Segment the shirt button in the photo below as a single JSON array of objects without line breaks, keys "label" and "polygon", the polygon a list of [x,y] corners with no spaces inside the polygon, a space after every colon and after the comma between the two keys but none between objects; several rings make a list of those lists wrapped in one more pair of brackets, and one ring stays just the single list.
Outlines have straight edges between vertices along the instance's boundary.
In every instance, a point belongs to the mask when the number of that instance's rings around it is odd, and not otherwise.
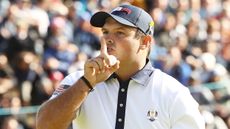
[{"label": "shirt button", "polygon": [[123,104],[121,103],[118,105],[121,107],[123,107]]},{"label": "shirt button", "polygon": [[123,88],[122,87],[121,92],[125,92],[125,89]]},{"label": "shirt button", "polygon": [[118,118],[118,121],[121,122],[122,122],[122,118]]}]

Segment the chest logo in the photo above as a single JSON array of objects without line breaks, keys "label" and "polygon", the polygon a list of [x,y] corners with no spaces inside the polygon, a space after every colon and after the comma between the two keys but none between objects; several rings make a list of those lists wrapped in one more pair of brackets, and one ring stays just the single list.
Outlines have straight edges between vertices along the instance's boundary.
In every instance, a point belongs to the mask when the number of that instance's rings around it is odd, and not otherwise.
[{"label": "chest logo", "polygon": [[158,112],[155,110],[149,110],[147,113],[147,118],[152,122],[156,120],[158,116]]}]

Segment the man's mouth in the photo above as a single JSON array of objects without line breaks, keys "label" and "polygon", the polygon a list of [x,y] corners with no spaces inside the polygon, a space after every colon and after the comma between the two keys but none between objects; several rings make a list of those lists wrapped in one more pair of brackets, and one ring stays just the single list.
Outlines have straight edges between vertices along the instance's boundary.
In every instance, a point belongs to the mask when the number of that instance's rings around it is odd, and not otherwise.
[{"label": "man's mouth", "polygon": [[108,53],[110,53],[115,50],[110,47],[107,48]]}]

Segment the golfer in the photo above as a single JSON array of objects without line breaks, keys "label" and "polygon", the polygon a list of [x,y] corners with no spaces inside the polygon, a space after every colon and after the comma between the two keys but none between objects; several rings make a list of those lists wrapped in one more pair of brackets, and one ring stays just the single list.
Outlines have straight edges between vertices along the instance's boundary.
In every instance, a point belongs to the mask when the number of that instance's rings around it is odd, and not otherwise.
[{"label": "golfer", "polygon": [[99,56],[88,60],[84,66],[84,71],[77,71],[67,76],[61,83],[59,88],[55,91],[50,99],[42,105],[37,115],[37,129],[124,129],[205,129],[204,121],[198,109],[198,104],[190,94],[189,90],[175,79],[159,70],[154,68],[148,58],[153,40],[153,31],[154,23],[150,15],[142,9],[131,5],[121,5],[109,12],[98,12],[93,15],[91,19],[91,26],[100,27],[103,33],[101,41],[101,52]]}]

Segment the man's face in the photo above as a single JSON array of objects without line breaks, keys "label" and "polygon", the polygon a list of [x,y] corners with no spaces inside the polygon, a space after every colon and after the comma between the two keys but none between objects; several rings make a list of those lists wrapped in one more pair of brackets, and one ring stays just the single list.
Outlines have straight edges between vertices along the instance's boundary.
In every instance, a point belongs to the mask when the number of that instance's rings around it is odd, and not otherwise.
[{"label": "man's face", "polygon": [[107,18],[106,22],[103,27],[102,29],[103,35],[106,41],[108,54],[116,56],[121,63],[129,61],[132,61],[130,62],[137,60],[141,38],[136,38],[135,36],[137,29],[135,28],[126,26],[121,24],[117,22],[113,19],[111,18]]}]

